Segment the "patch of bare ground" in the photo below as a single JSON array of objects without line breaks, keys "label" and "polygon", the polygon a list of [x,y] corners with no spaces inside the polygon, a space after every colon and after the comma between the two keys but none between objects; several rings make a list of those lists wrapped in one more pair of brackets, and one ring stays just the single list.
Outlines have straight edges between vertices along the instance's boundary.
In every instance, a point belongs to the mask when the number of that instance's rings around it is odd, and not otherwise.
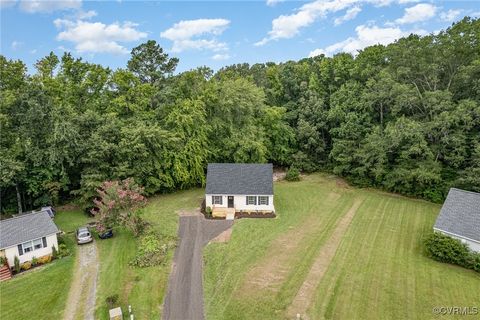
[{"label": "patch of bare ground", "polygon": [[273,241],[268,250],[268,254],[260,263],[256,265],[246,274],[243,286],[239,292],[249,293],[267,289],[268,290],[277,291],[285,279],[294,264],[290,263],[289,261],[302,241],[305,237],[305,235],[298,232],[299,229],[307,228],[315,224],[314,219],[308,219],[301,227],[290,229],[281,236]]},{"label": "patch of bare ground", "polygon": [[[275,239],[269,247],[267,256],[263,259],[251,269],[250,269],[245,278],[246,279],[239,292],[248,293],[255,292],[259,290],[267,290],[278,291],[284,281],[296,264],[291,262],[297,250],[307,236],[317,231],[320,227],[321,221],[314,215],[304,220],[299,226],[291,227],[279,237]],[[326,202],[333,203],[341,197],[341,194],[332,191],[327,197]]]},{"label": "patch of bare ground", "polygon": [[191,210],[193,209],[188,210],[184,209],[181,209],[175,212],[180,216],[197,216],[201,215],[201,213],[200,208],[198,208]]},{"label": "patch of bare ground", "polygon": [[284,179],[286,175],[286,173],[285,169],[281,168],[275,168],[273,172],[273,181],[279,181]]},{"label": "patch of bare ground", "polygon": [[96,295],[96,289],[99,266],[97,249],[94,241],[92,244],[83,245],[78,248],[73,279],[69,292],[69,293],[63,319],[66,320],[80,319],[93,320],[94,316]]},{"label": "patch of bare ground", "polygon": [[232,233],[232,227],[229,228],[221,233],[216,237],[211,240],[210,241],[210,242],[215,243],[225,243],[229,241],[231,237]]},{"label": "patch of bare ground", "polygon": [[340,188],[350,188],[350,186],[346,180],[344,179],[339,177],[335,177],[336,186]]},{"label": "patch of bare ground", "polygon": [[332,234],[321,248],[311,268],[298,292],[287,310],[287,315],[290,319],[294,319],[300,315],[301,319],[308,319],[306,312],[309,306],[317,288],[335,255],[336,251],[340,244],[342,239],[355,215],[363,200],[357,199],[349,210],[341,219],[336,226]]},{"label": "patch of bare ground", "polygon": [[54,208],[58,211],[69,211],[76,210],[80,209],[80,207],[76,205],[69,203],[71,204],[66,204],[59,206],[58,206]]}]

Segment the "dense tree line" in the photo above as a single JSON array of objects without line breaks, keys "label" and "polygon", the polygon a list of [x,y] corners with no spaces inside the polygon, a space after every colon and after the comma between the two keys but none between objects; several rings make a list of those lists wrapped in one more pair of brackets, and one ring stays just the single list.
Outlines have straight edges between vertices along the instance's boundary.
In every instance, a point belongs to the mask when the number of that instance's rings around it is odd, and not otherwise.
[{"label": "dense tree line", "polygon": [[303,171],[327,170],[346,178],[353,183],[440,201],[452,185],[480,192],[480,20],[466,18],[438,34],[425,36],[410,35],[388,46],[376,45],[362,50],[356,57],[342,53],[331,57],[319,56],[294,62],[232,65],[215,72],[205,67],[174,75],[178,59],[169,57],[153,40],[134,48],[126,68],[114,70],[86,62],[66,52],[61,58],[52,53],[35,63],[36,72],[30,76],[23,62],[0,56],[1,194],[3,212],[17,210],[17,204],[26,209],[75,197],[86,203],[94,197],[96,188],[105,180],[133,177],[150,194],[201,185],[205,182],[205,170],[207,162],[270,162],[282,166],[294,166]]}]

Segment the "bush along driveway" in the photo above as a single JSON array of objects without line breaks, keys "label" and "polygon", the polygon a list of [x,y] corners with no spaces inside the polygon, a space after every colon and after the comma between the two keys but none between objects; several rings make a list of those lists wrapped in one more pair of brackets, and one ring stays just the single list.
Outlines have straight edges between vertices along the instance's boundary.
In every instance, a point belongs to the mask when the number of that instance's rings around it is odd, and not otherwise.
[{"label": "bush along driveway", "polygon": [[203,265],[202,250],[203,246],[233,225],[233,221],[219,220],[206,220],[202,215],[198,215],[181,216],[179,225],[178,234],[180,241],[175,253],[172,272],[169,280],[168,289],[164,303],[163,315],[163,319],[169,320],[180,319],[204,319],[202,269]]}]

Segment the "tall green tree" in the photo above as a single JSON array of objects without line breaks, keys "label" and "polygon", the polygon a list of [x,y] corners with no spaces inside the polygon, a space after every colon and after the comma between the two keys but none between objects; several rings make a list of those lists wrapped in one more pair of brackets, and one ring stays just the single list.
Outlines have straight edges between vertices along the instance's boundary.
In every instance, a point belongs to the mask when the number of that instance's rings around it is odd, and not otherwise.
[{"label": "tall green tree", "polygon": [[158,81],[162,80],[167,76],[172,74],[175,70],[178,63],[178,58],[169,58],[168,54],[153,40],[150,40],[132,49],[131,57],[127,64],[127,68],[137,76],[142,83],[156,84]]}]

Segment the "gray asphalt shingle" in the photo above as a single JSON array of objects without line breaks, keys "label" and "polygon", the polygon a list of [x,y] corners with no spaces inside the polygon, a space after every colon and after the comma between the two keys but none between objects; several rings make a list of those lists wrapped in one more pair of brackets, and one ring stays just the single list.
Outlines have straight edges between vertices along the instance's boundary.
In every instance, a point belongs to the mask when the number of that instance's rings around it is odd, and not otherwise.
[{"label": "gray asphalt shingle", "polygon": [[31,240],[36,239],[59,232],[59,230],[49,215],[46,211],[40,211],[18,216],[13,218],[2,220],[0,222],[0,248],[6,248]]},{"label": "gray asphalt shingle", "polygon": [[246,164],[224,163],[213,163],[208,164],[207,173],[206,194],[220,194],[243,195],[273,195],[273,168],[272,164]]},{"label": "gray asphalt shingle", "polygon": [[480,241],[480,193],[472,192],[454,188],[451,188],[441,210],[434,226],[434,228],[478,241]]}]

